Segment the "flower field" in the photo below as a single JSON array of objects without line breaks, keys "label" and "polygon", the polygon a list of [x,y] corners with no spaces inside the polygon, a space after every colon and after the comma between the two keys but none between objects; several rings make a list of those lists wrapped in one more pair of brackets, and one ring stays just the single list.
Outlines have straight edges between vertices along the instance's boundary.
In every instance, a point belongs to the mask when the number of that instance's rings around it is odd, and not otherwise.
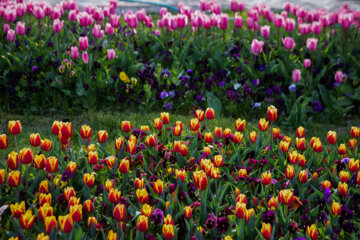
[{"label": "flower field", "polygon": [[[357,237],[359,223],[357,219],[360,194],[358,188],[360,181],[357,141],[360,131],[359,127],[350,127],[346,142],[337,142],[337,132],[329,131],[326,135],[326,143],[315,137],[307,136],[304,127],[299,127],[288,136],[283,135],[280,129],[273,126],[278,120],[277,107],[269,106],[264,118],[259,119],[257,129],[247,126],[246,119],[238,119],[229,127],[224,129],[213,125],[216,112],[210,108],[204,110],[198,109],[188,123],[174,120],[170,121],[170,113],[164,112],[149,125],[134,126],[128,121],[121,121],[121,133],[114,139],[108,138],[109,134],[106,130],[94,130],[85,124],[79,129],[73,129],[71,122],[54,122],[48,126],[53,134],[41,137],[39,133],[30,134],[28,145],[18,150],[17,138],[21,137],[23,127],[20,121],[8,121],[8,133],[0,135],[0,150],[6,161],[1,161],[0,186],[2,193],[0,198],[2,239],[211,239],[315,239]],[[71,141],[75,136],[79,136],[79,142]]]}]

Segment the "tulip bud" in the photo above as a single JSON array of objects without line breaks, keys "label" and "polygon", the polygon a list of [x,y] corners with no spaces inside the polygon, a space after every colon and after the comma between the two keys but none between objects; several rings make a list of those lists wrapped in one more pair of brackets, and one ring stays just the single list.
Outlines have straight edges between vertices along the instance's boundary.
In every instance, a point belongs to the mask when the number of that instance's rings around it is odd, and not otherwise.
[{"label": "tulip bud", "polygon": [[27,210],[24,214],[21,215],[20,220],[20,224],[21,228],[25,230],[29,230],[33,225],[35,221],[36,216],[33,215],[31,210]]},{"label": "tulip bud", "polygon": [[266,118],[261,118],[258,123],[258,126],[259,130],[264,132],[267,131],[269,124],[269,122],[264,119]]},{"label": "tulip bud", "polygon": [[30,144],[35,147],[36,147],[40,146],[41,142],[41,138],[39,133],[32,133],[30,136]]},{"label": "tulip bud", "polygon": [[9,121],[8,124],[8,129],[10,134],[13,135],[17,135],[21,133],[21,124],[19,120],[15,121]]},{"label": "tulip bud", "polygon": [[6,134],[0,134],[0,149],[6,149],[8,146],[8,138]]},{"label": "tulip bud", "polygon": [[[12,171],[8,173],[8,183],[10,187],[18,187],[20,185],[21,181],[21,175],[19,171]],[[5,175],[5,174],[6,173],[2,174]]]},{"label": "tulip bud", "polygon": [[148,217],[147,217],[144,215],[140,215],[137,220],[137,226],[136,226],[138,231],[142,232],[146,232],[148,229],[148,221],[149,223]]},{"label": "tulip bud", "polygon": [[304,183],[308,181],[308,179],[307,170],[304,170],[300,171],[298,176],[299,182]]},{"label": "tulip bud", "polygon": [[204,120],[205,114],[204,116],[204,111],[200,109],[197,109],[195,112],[195,116],[200,122]]},{"label": "tulip bud", "polygon": [[12,216],[15,218],[21,218],[19,217],[25,213],[25,201],[23,201],[19,204],[20,203],[10,204],[10,208]]},{"label": "tulip bud", "polygon": [[124,221],[126,218],[126,208],[125,206],[121,204],[117,204],[114,209],[113,212],[114,219],[117,221]]},{"label": "tulip bud", "polygon": [[262,226],[261,231],[262,234],[265,239],[271,239],[272,229],[272,227],[270,223],[266,223],[262,222]]},{"label": "tulip bud", "polygon": [[354,173],[358,171],[359,169],[359,160],[357,160],[355,161],[352,157],[349,161],[348,167],[350,172]]},{"label": "tulip bud", "polygon": [[39,154],[41,155],[36,155],[34,159],[34,166],[35,168],[40,170],[45,168],[46,164],[46,158],[44,154]]},{"label": "tulip bud", "polygon": [[215,112],[213,108],[207,108],[205,112],[205,117],[210,120],[215,118]]},{"label": "tulip bud", "polygon": [[278,117],[277,108],[275,106],[271,105],[268,108],[267,113],[267,117],[270,122],[272,122],[276,121]]},{"label": "tulip bud", "polygon": [[73,220],[71,215],[69,214],[65,215],[67,216],[59,216],[58,219],[59,224],[61,229],[64,233],[68,233],[72,230],[73,226]]},{"label": "tulip bud", "polygon": [[92,133],[92,129],[91,127],[87,125],[83,125],[80,130],[80,134],[81,138],[90,140],[91,135]]},{"label": "tulip bud", "polygon": [[315,224],[310,225],[312,226],[307,226],[306,230],[307,234],[311,240],[317,240],[318,238],[318,231]]},{"label": "tulip bud", "polygon": [[143,204],[148,202],[149,198],[148,193],[145,188],[141,189],[137,189],[136,191],[136,195],[139,202],[139,203]]},{"label": "tulip bud", "polygon": [[272,210],[276,210],[278,206],[278,197],[276,197],[272,196],[268,202],[268,208]]}]

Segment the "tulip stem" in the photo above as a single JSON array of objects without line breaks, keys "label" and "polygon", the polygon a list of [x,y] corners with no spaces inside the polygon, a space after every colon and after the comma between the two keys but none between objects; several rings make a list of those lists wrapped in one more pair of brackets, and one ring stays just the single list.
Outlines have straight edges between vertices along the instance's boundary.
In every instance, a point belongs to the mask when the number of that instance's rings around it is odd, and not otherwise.
[{"label": "tulip stem", "polygon": [[272,120],[270,123],[270,133],[271,145],[271,149],[270,151],[272,154],[273,150],[273,133]]},{"label": "tulip stem", "polygon": [[18,153],[17,139],[16,135],[14,135],[15,148],[17,153]]}]

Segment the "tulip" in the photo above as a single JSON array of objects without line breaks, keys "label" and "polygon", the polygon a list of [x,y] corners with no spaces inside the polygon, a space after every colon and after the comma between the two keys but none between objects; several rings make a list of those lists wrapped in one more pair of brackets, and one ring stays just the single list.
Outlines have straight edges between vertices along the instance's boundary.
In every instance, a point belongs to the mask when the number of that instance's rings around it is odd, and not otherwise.
[{"label": "tulip", "polygon": [[288,151],[290,144],[287,142],[283,140],[281,140],[279,146],[280,144],[280,148],[284,154],[285,153]]},{"label": "tulip", "polygon": [[356,149],[357,145],[357,140],[355,139],[349,139],[348,143],[348,147],[349,147],[351,151],[353,151],[355,147]]},{"label": "tulip", "polygon": [[52,216],[53,216],[53,207],[48,203],[46,203],[40,207],[38,213],[39,211],[39,217],[40,221],[44,222],[47,217]]},{"label": "tulip", "polygon": [[235,132],[233,136],[233,142],[236,143],[240,143],[241,142],[243,138],[243,134],[239,132]]},{"label": "tulip", "polygon": [[349,29],[351,25],[353,22],[353,14],[351,13],[341,13],[340,15],[339,13],[338,19],[338,23],[340,23],[343,29]]},{"label": "tulip", "polygon": [[282,42],[284,46],[287,50],[291,50],[295,47],[295,43],[293,38],[290,37],[286,37],[282,39]]},{"label": "tulip", "polygon": [[118,28],[120,25],[120,18],[121,16],[115,14],[111,14],[113,15],[110,15],[110,23],[113,28]]},{"label": "tulip", "polygon": [[39,188],[39,192],[42,193],[43,193],[47,194],[49,191],[49,184],[47,180],[42,180],[44,181],[40,182]]},{"label": "tulip", "polygon": [[164,224],[162,230],[163,235],[165,239],[173,239],[174,237],[174,226],[171,224]]},{"label": "tulip", "polygon": [[87,125],[83,125],[80,130],[80,134],[81,138],[90,140],[91,135],[92,133],[92,129],[91,127]]},{"label": "tulip", "polygon": [[204,134],[204,141],[208,143],[212,143],[213,141],[213,137],[211,132],[208,132]]},{"label": "tulip", "polygon": [[261,118],[258,123],[258,126],[259,130],[264,132],[267,131],[269,124],[269,122],[264,119],[266,118]]},{"label": "tulip", "polygon": [[276,210],[278,206],[278,197],[276,197],[272,196],[268,202],[268,208],[272,210]]},{"label": "tulip", "polygon": [[295,83],[300,82],[301,78],[301,71],[299,69],[295,69],[292,74],[292,81]]},{"label": "tulip", "polygon": [[248,204],[247,203],[246,195],[242,194],[239,194],[236,199],[236,202]]},{"label": "tulip", "polygon": [[40,146],[41,142],[40,134],[38,133],[34,134],[36,133],[32,133],[30,136],[30,144],[35,147],[36,147]]},{"label": "tulip", "polygon": [[139,203],[143,204],[148,202],[149,198],[148,200],[148,193],[145,188],[141,189],[137,189],[136,191],[136,195],[139,202]]},{"label": "tulip", "polygon": [[[215,127],[214,130],[214,135],[218,137],[219,139],[222,138],[223,132],[221,127]],[[231,135],[231,132],[230,133]]]},{"label": "tulip", "polygon": [[173,131],[174,136],[181,136],[182,130],[181,126],[175,126],[173,129],[172,127]]},{"label": "tulip", "polygon": [[140,215],[137,220],[137,226],[136,226],[138,231],[142,232],[146,232],[148,229],[148,221],[149,223],[148,217],[147,217],[144,215]]},{"label": "tulip", "polygon": [[292,180],[295,176],[296,173],[295,173],[293,165],[287,165],[287,167],[285,171],[285,177],[290,180]]},{"label": "tulip", "polygon": [[339,177],[342,183],[343,182],[348,182],[350,174],[348,173],[350,172],[344,171],[340,171],[339,176]]},{"label": "tulip", "polygon": [[253,39],[252,42],[251,47],[251,51],[254,55],[258,55],[262,52],[262,48],[264,44],[264,42],[262,41],[258,41],[257,39]]},{"label": "tulip", "polygon": [[288,17],[285,21],[285,25],[284,27],[286,31],[290,32],[294,30],[295,28],[295,19],[289,18]]},{"label": "tulip", "polygon": [[19,158],[17,153],[13,151],[12,152],[8,154],[8,158],[7,165],[11,170],[14,170],[18,168],[19,164]]},{"label": "tulip", "polygon": [[249,136],[251,142],[254,143],[255,143],[257,138],[257,134],[256,131],[252,131]]},{"label": "tulip", "polygon": [[333,202],[331,206],[331,212],[335,217],[336,215],[339,216],[341,215],[341,206],[342,206],[341,204],[337,202]]},{"label": "tulip", "polygon": [[68,233],[72,230],[73,226],[73,219],[71,215],[69,214],[68,214],[64,216],[59,216],[58,219],[59,224],[61,229],[64,233]]},{"label": "tulip", "polygon": [[154,134],[150,135],[146,138],[145,143],[146,146],[150,146],[150,148],[155,146],[157,145],[157,141],[156,136],[157,135]]},{"label": "tulip", "polygon": [[16,33],[21,36],[25,35],[26,33],[25,23],[20,21],[18,21],[16,25]]},{"label": "tulip", "polygon": [[129,160],[128,160],[124,158],[125,159],[122,159],[119,165],[119,171],[122,173],[128,173],[130,165]]},{"label": "tulip", "polygon": [[321,181],[321,186],[323,190],[328,189],[326,188],[330,189],[332,186],[330,181],[326,180],[322,182]]},{"label": "tulip", "polygon": [[27,210],[24,214],[21,215],[20,220],[20,224],[21,228],[25,230],[29,230],[33,225],[35,221],[36,216],[33,215],[31,210]]},{"label": "tulip", "polygon": [[93,226],[96,230],[96,227],[98,223],[97,219],[95,218],[97,217],[88,217],[88,218],[87,222],[88,226],[89,229],[90,231]]},{"label": "tulip", "polygon": [[163,124],[169,124],[170,122],[170,116],[168,112],[163,112],[161,113],[160,114],[160,119],[161,119]]},{"label": "tulip", "polygon": [[318,231],[315,224],[310,225],[312,226],[307,226],[306,230],[307,234],[311,240],[317,240],[318,238]]},{"label": "tulip", "polygon": [[223,161],[223,156],[221,155],[217,155],[215,156],[214,156],[213,160],[213,164],[217,167],[221,167],[223,165],[224,159]]},{"label": "tulip", "polygon": [[[8,183],[10,187],[18,187],[20,185],[21,181],[21,175],[19,171],[12,171],[8,173]],[[4,173],[3,175],[5,175]]]},{"label": "tulip", "polygon": [[115,149],[118,151],[120,151],[123,145],[124,141],[122,137],[118,137],[120,138],[116,138],[115,141]]},{"label": "tulip", "polygon": [[90,173],[85,173],[83,176],[83,180],[84,184],[86,184],[90,189],[94,184],[95,180],[95,176],[94,173],[88,174]]},{"label": "tulip", "polygon": [[72,136],[73,131],[72,130],[72,123],[70,122],[66,122],[61,124],[61,129],[60,131],[62,136],[67,139],[71,138]]},{"label": "tulip", "polygon": [[12,216],[15,218],[21,218],[19,217],[25,213],[25,201],[23,201],[19,204],[20,203],[10,204],[10,208]]},{"label": "tulip", "polygon": [[46,151],[50,151],[52,147],[52,141],[48,139],[43,139],[45,140],[41,140],[41,146],[42,150]]},{"label": "tulip", "polygon": [[343,183],[339,182],[338,187],[338,192],[340,196],[346,196],[348,192],[348,186],[346,182]]},{"label": "tulip", "polygon": [[309,59],[304,59],[304,60],[303,64],[305,68],[310,68],[311,66],[311,60]]},{"label": "tulip", "polygon": [[116,203],[120,200],[121,192],[122,191],[118,191],[118,189],[111,188],[108,194],[108,198],[111,203]]},{"label": "tulip", "polygon": [[290,189],[286,189],[284,190],[280,190],[278,196],[279,202],[285,205],[291,205],[293,203],[294,199],[293,193]]},{"label": "tulip", "polygon": [[0,134],[0,149],[6,149],[8,146],[8,138],[6,134]]},{"label": "tulip", "polygon": [[51,205],[52,197],[52,196],[53,195],[49,194],[40,193],[39,198],[39,202],[40,206],[42,206],[46,204],[47,202],[50,206]]},{"label": "tulip", "polygon": [[5,182],[5,169],[0,169],[0,185],[3,185]]},{"label": "tulip", "polygon": [[251,209],[247,209],[245,213],[245,219],[246,223],[248,223],[251,217],[254,215],[255,211],[252,207]]},{"label": "tulip", "polygon": [[299,150],[304,150],[306,149],[305,138],[296,138],[296,148]]},{"label": "tulip", "polygon": [[276,121],[278,116],[277,109],[275,106],[271,105],[270,105],[267,110],[267,117],[270,122],[272,122]]},{"label": "tulip", "polygon": [[306,44],[307,48],[311,51],[316,51],[317,47],[318,39],[314,38],[308,38]]},{"label": "tulip", "polygon": [[44,9],[42,7],[38,6],[34,6],[34,7],[32,12],[34,16],[36,19],[40,19],[44,18],[45,14]]},{"label": "tulip", "polygon": [[55,19],[53,23],[53,31],[56,33],[60,33],[62,30],[64,21],[60,21],[59,19]]},{"label": "tulip", "polygon": [[45,168],[46,166],[46,158],[44,154],[39,154],[41,155],[36,155],[34,159],[34,164],[35,168],[40,170]]},{"label": "tulip", "polygon": [[97,137],[98,135],[98,141],[101,145],[102,144],[106,142],[108,137],[108,133],[104,130],[101,130],[99,131]]},{"label": "tulip", "polygon": [[88,37],[86,36],[84,37],[79,37],[79,47],[81,51],[88,50]]},{"label": "tulip", "polygon": [[46,161],[46,171],[50,173],[53,173],[57,171],[58,170],[58,166],[59,162],[57,158],[53,156],[49,157]]},{"label": "tulip", "polygon": [[145,187],[145,183],[144,179],[135,178],[134,184],[134,188],[137,189],[139,188],[142,189]]},{"label": "tulip", "polygon": [[162,128],[162,122],[160,118],[155,118],[154,121],[154,128],[158,130],[161,130]]},{"label": "tulip", "polygon": [[197,131],[200,127],[199,120],[196,118],[194,118],[190,120],[190,129],[193,131]]},{"label": "tulip", "polygon": [[160,179],[158,179],[158,180],[154,182],[153,187],[154,192],[160,196],[162,194],[163,190],[163,181]]},{"label": "tulip", "polygon": [[153,208],[149,205],[148,204],[144,204],[142,207],[142,214],[148,217],[151,217],[152,211],[153,213]]},{"label": "tulip", "polygon": [[7,41],[11,42],[15,41],[15,36],[16,38],[15,34],[15,31],[11,29],[10,28],[7,32]]},{"label": "tulip", "polygon": [[321,34],[322,30],[322,23],[318,21],[314,21],[313,23],[312,21],[311,28],[312,32],[316,34],[317,35]]},{"label": "tulip", "polygon": [[246,210],[246,204],[244,203],[237,202],[235,208],[235,214],[237,218],[245,218]]},{"label": "tulip", "polygon": [[93,36],[97,39],[99,39],[103,37],[104,35],[104,30],[101,29],[101,25],[95,24],[93,28],[93,32],[92,30]]},{"label": "tulip", "polygon": [[301,126],[302,127],[298,127],[296,131],[296,134],[298,138],[302,138],[305,137],[305,129]]},{"label": "tulip", "polygon": [[215,112],[213,108],[207,108],[205,112],[205,117],[210,120],[215,118]]},{"label": "tulip", "polygon": [[193,178],[195,186],[202,191],[206,189],[208,182],[206,175],[204,171],[196,171],[194,172],[193,173]]},{"label": "tulip", "polygon": [[349,161],[348,168],[350,172],[354,173],[358,171],[359,169],[359,160],[357,160],[355,161],[352,157]]},{"label": "tulip", "polygon": [[65,198],[68,202],[69,201],[71,197],[75,197],[76,195],[76,193],[73,187],[68,187],[64,189],[64,192]]},{"label": "tulip", "polygon": [[88,199],[89,200],[84,201],[83,206],[84,210],[86,213],[90,213],[94,211],[94,206],[92,201]]},{"label": "tulip", "polygon": [[262,226],[261,231],[262,234],[265,239],[270,239],[271,237],[272,231],[272,227],[270,223],[266,223],[262,222]]},{"label": "tulip", "polygon": [[265,25],[260,28],[260,29],[262,37],[268,39],[270,35],[270,26],[266,25]]},{"label": "tulip", "polygon": [[49,240],[49,236],[45,235],[45,233],[40,233],[42,234],[38,234],[36,238],[36,240]]},{"label": "tulip", "polygon": [[114,219],[117,221],[124,221],[126,218],[126,208],[125,206],[121,204],[117,204],[114,209],[113,212]]},{"label": "tulip", "polygon": [[71,47],[71,56],[74,60],[75,59],[79,58],[79,52],[77,47],[76,46],[72,46],[74,47]]},{"label": "tulip", "polygon": [[303,171],[300,171],[298,176],[299,182],[304,183],[308,181],[308,177],[307,172],[306,170],[301,170]]},{"label": "tulip", "polygon": [[343,155],[347,152],[346,145],[344,144],[340,144],[338,148],[338,151],[339,155]]},{"label": "tulip", "polygon": [[15,121],[9,121],[8,124],[8,129],[10,134],[12,135],[16,135],[21,133],[21,124],[19,120]]},{"label": "tulip", "polygon": [[340,84],[343,83],[344,79],[343,81],[343,73],[341,71],[337,71],[334,77],[334,78],[336,82],[336,83]]},{"label": "tulip", "polygon": [[271,184],[272,180],[271,173],[269,172],[263,172],[261,178],[261,183],[267,186],[267,185]]},{"label": "tulip", "polygon": [[203,121],[205,116],[204,111],[200,109],[197,109],[194,114],[195,115],[195,119],[196,117],[199,121]]},{"label": "tulip", "polygon": [[89,60],[87,51],[84,51],[82,54],[82,58],[84,63],[87,64],[88,64],[88,62]]},{"label": "tulip", "polygon": [[243,20],[241,15],[240,17],[236,11],[234,18],[234,27],[237,28],[242,28],[243,24]]},{"label": "tulip", "polygon": [[117,233],[115,232],[112,231],[114,230],[110,230],[108,233],[107,240],[118,240]]},{"label": "tulip", "polygon": [[314,151],[318,153],[322,152],[322,144],[320,140],[316,140],[313,145],[313,147],[312,145]]},{"label": "tulip", "polygon": [[92,165],[94,165],[98,163],[98,152],[96,151],[92,151],[88,152],[88,163]]}]

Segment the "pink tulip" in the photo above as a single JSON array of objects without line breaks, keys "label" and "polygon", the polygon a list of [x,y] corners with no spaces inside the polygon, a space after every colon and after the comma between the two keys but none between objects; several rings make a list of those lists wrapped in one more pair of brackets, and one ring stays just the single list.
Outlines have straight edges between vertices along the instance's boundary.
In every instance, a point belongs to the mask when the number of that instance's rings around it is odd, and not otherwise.
[{"label": "pink tulip", "polygon": [[311,25],[310,24],[302,23],[303,24],[299,24],[299,31],[301,35],[305,35],[309,33],[310,33],[311,29]]},{"label": "pink tulip", "polygon": [[79,46],[81,51],[87,50],[88,48],[88,37],[84,36],[86,37],[79,37]]},{"label": "pink tulip", "polygon": [[290,2],[286,2],[284,6],[285,11],[290,12],[292,8],[292,4]]},{"label": "pink tulip", "polygon": [[136,16],[139,21],[144,21],[146,16],[146,10],[143,8],[137,11],[136,12]]},{"label": "pink tulip", "polygon": [[16,7],[16,16],[19,17],[23,17],[25,14],[25,8],[24,4],[17,4]]},{"label": "pink tulip", "polygon": [[163,7],[160,9],[160,17],[162,17],[166,15],[168,13],[167,8]]},{"label": "pink tulip", "polygon": [[308,38],[306,44],[307,48],[311,51],[316,51],[317,47],[318,39],[314,38]]},{"label": "pink tulip", "polygon": [[269,38],[270,34],[270,26],[266,25],[264,26],[262,26],[261,29],[261,34],[263,38]]},{"label": "pink tulip", "polygon": [[42,7],[38,6],[34,6],[33,10],[33,14],[36,19],[40,19],[44,18],[45,14],[45,13]]},{"label": "pink tulip", "polygon": [[236,0],[232,0],[230,4],[230,10],[234,12],[238,11],[239,9],[239,2]]},{"label": "pink tulip", "polygon": [[320,34],[322,30],[322,26],[321,22],[317,21],[313,22],[312,21],[311,29],[313,33],[318,35]]},{"label": "pink tulip", "polygon": [[337,71],[334,78],[337,84],[338,83],[343,83],[344,79],[343,81],[343,73],[341,71]]},{"label": "pink tulip", "polygon": [[299,82],[300,82],[301,78],[301,71],[299,69],[295,69],[292,74],[292,81],[296,83]]},{"label": "pink tulip", "polygon": [[262,48],[264,44],[264,42],[262,41],[258,41],[257,39],[253,39],[252,42],[251,47],[251,51],[254,55],[258,55],[262,52]]},{"label": "pink tulip", "polygon": [[59,8],[55,7],[52,9],[51,15],[51,19],[53,20],[58,19],[60,18],[62,14],[61,15],[61,10]]},{"label": "pink tulip", "polygon": [[82,54],[82,58],[85,64],[88,64],[89,58],[88,60],[88,55],[87,51],[84,51]]},{"label": "pink tulip", "polygon": [[12,42],[15,40],[15,31],[11,29],[10,28],[7,32],[7,41]]},{"label": "pink tulip", "polygon": [[309,59],[304,59],[304,60],[303,64],[305,68],[309,68],[311,65],[311,60]]},{"label": "pink tulip", "polygon": [[188,23],[188,19],[186,15],[182,14],[179,14],[177,17],[177,25],[179,28],[183,28],[186,27],[187,23]]},{"label": "pink tulip", "polygon": [[275,14],[273,17],[273,22],[275,26],[279,28],[283,26],[284,24],[284,18],[280,15],[279,14]]},{"label": "pink tulip", "polygon": [[128,16],[128,20],[127,22],[130,28],[134,29],[135,28],[138,26],[138,20],[135,14],[129,14]]},{"label": "pink tulip", "polygon": [[33,12],[34,4],[32,1],[28,1],[26,4],[26,12],[28,13],[32,13]]},{"label": "pink tulip", "polygon": [[287,18],[285,21],[285,30],[289,32],[293,31],[295,28],[295,20],[291,18]]},{"label": "pink tulip", "polygon": [[306,9],[302,7],[299,7],[296,13],[297,17],[301,18],[305,18],[307,14]]},{"label": "pink tulip", "polygon": [[26,34],[25,22],[24,24],[24,22],[18,21],[16,27],[16,32],[17,34],[22,36]]},{"label": "pink tulip", "polygon": [[288,50],[292,50],[294,48],[295,44],[294,39],[290,37],[286,37],[282,39],[283,44],[286,49]]},{"label": "pink tulip", "polygon": [[53,31],[56,33],[60,33],[62,30],[64,21],[60,21],[59,19],[55,19],[53,23]]},{"label": "pink tulip", "polygon": [[14,22],[16,19],[17,13],[16,15],[16,10],[14,9],[6,8],[4,13],[5,21],[10,22]]},{"label": "pink tulip", "polygon": [[51,16],[52,12],[52,6],[49,4],[45,4],[44,9],[43,7],[45,15],[46,16]]},{"label": "pink tulip", "polygon": [[247,28],[251,30],[255,29],[254,28],[254,20],[250,17],[248,17],[247,20],[246,24],[247,22]]},{"label": "pink tulip", "polygon": [[204,15],[203,22],[203,27],[206,29],[210,29],[212,27],[210,17],[209,17],[206,15]]},{"label": "pink tulip", "polygon": [[244,11],[245,9],[245,3],[243,2],[239,2],[239,5],[238,10],[240,11]]},{"label": "pink tulip", "polygon": [[210,10],[210,7],[207,1],[208,0],[200,0],[200,7],[201,11],[206,11]]},{"label": "pink tulip", "polygon": [[215,2],[214,3],[211,7],[211,11],[216,14],[219,15],[221,12],[221,7],[219,3]]},{"label": "pink tulip", "polygon": [[106,25],[105,30],[108,35],[110,35],[114,34],[114,29],[111,25],[110,23],[106,23]]},{"label": "pink tulip", "polygon": [[102,38],[104,36],[104,32],[101,28],[101,25],[95,24],[93,29],[93,33],[92,31],[94,37],[98,39]]},{"label": "pink tulip", "polygon": [[338,18],[338,22],[341,24],[344,29],[346,29],[350,28],[351,25],[353,21],[353,14],[351,13],[347,13],[349,14],[340,14]]},{"label": "pink tulip", "polygon": [[160,32],[157,28],[154,32],[155,37],[156,36],[160,36]]},{"label": "pink tulip", "polygon": [[10,31],[10,25],[8,24],[4,24],[3,26],[3,30],[6,34],[8,31],[9,29]]},{"label": "pink tulip", "polygon": [[111,60],[115,58],[115,50],[113,49],[108,49],[107,52],[107,56],[108,60]]},{"label": "pink tulip", "polygon": [[234,27],[237,28],[241,28],[243,24],[243,20],[241,15],[240,17],[236,11],[234,18]]},{"label": "pink tulip", "polygon": [[144,23],[147,27],[152,28],[154,27],[154,22],[153,24],[152,16],[146,16],[144,22]]},{"label": "pink tulip", "polygon": [[82,27],[86,27],[92,24],[93,23],[93,19],[91,15],[90,15],[86,12],[82,12],[77,15],[77,19],[79,23]]},{"label": "pink tulip", "polygon": [[70,10],[69,13],[68,17],[69,21],[72,21],[73,22],[77,20],[77,15],[76,10]]},{"label": "pink tulip", "polygon": [[210,15],[211,26],[212,25],[214,27],[218,25],[219,21],[219,19],[217,15],[213,13],[213,14]]},{"label": "pink tulip", "polygon": [[97,23],[100,23],[104,18],[104,13],[102,9],[100,8],[95,8],[95,9],[92,15],[93,19],[97,21]]},{"label": "pink tulip", "polygon": [[324,27],[326,27],[330,25],[331,24],[330,15],[331,14],[328,14],[320,16],[320,21]]},{"label": "pink tulip", "polygon": [[79,52],[77,47],[76,46],[72,46],[74,47],[71,47],[71,56],[73,59],[77,59],[79,56]]},{"label": "pink tulip", "polygon": [[259,12],[255,9],[250,8],[247,13],[248,17],[251,17],[254,21],[258,21],[259,19]]},{"label": "pink tulip", "polygon": [[120,17],[121,16],[114,14],[110,16],[110,23],[113,28],[118,28],[120,25]]},{"label": "pink tulip", "polygon": [[171,30],[175,30],[179,27],[178,26],[177,16],[172,16],[170,19],[170,28]]},{"label": "pink tulip", "polygon": [[219,28],[223,30],[226,30],[228,27],[229,22],[229,18],[228,14],[223,13],[221,14],[220,15]]}]

